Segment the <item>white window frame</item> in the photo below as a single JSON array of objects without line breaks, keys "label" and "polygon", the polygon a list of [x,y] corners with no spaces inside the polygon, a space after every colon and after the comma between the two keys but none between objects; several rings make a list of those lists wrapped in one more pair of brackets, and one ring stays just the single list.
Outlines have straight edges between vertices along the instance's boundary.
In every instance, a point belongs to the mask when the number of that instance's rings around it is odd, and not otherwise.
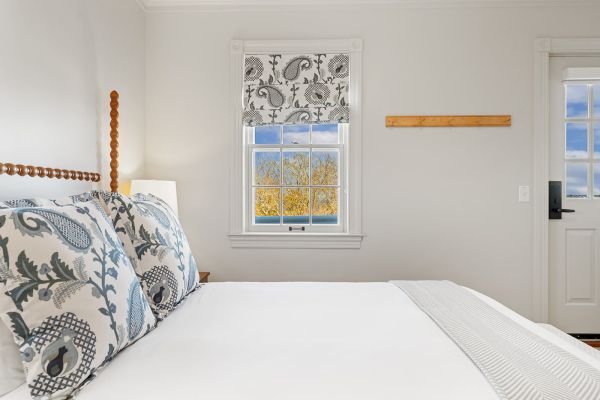
[{"label": "white window frame", "polygon": [[[229,236],[232,247],[291,248],[360,248],[364,235],[362,231],[362,135],[361,94],[362,68],[362,39],[348,39],[343,40],[246,41],[236,40],[231,41],[231,94],[233,115],[230,196],[230,232]],[[345,203],[340,202],[340,220],[344,216],[335,232],[327,228],[314,227],[309,231],[285,230],[265,232],[251,224],[252,211],[250,207],[251,151],[246,144],[248,134],[242,123],[243,83],[244,54],[271,54],[273,53],[290,54],[305,53],[350,53],[349,101],[350,105],[350,123],[344,128],[343,143],[340,160],[340,185],[346,189]],[[312,145],[316,148],[327,147],[319,145]],[[299,145],[305,149],[310,146]],[[344,199],[342,192],[339,198]]]}]

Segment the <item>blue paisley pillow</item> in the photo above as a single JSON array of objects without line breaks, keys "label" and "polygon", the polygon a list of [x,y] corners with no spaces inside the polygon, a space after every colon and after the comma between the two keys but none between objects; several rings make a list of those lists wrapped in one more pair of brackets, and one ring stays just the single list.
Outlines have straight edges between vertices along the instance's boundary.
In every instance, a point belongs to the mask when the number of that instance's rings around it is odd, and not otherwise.
[{"label": "blue paisley pillow", "polygon": [[151,195],[136,194],[131,198],[118,194],[109,194],[105,192],[100,194],[100,198],[127,253],[137,274],[151,307],[160,320],[177,306],[185,296],[196,289],[200,283],[196,264],[187,240],[180,224],[172,209],[163,200]]},{"label": "blue paisley pillow", "polygon": [[76,390],[122,349],[141,337],[155,326],[156,320],[141,289],[139,282],[107,215],[103,211],[96,200],[84,203],[74,203],[62,205],[0,209],[0,280],[3,284],[0,318],[12,332],[21,354],[27,382],[33,398],[65,398]]}]

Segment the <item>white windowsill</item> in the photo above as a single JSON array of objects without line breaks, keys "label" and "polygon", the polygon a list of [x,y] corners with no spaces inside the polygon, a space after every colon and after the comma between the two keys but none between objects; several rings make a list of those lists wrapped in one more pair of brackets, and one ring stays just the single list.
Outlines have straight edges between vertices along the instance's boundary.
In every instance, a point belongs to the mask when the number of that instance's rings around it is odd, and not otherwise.
[{"label": "white windowsill", "polygon": [[232,234],[228,235],[232,248],[262,248],[285,249],[360,249],[364,234],[343,234],[321,233],[285,233],[254,233]]}]

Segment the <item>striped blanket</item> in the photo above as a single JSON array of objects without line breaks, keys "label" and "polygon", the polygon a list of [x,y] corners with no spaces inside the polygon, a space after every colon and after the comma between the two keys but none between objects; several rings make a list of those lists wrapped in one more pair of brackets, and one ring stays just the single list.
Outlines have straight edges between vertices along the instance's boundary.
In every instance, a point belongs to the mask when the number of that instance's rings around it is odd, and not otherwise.
[{"label": "striped blanket", "polygon": [[398,287],[404,291],[462,350],[481,371],[501,399],[520,400],[587,400],[600,399],[600,371],[566,351],[529,331],[492,307],[465,289],[451,282],[445,281],[391,281]]}]

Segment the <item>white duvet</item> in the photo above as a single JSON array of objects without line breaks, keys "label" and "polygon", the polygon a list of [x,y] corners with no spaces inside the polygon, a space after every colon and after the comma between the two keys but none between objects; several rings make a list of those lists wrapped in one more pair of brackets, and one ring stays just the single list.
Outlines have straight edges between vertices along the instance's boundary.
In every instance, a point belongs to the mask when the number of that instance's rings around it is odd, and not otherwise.
[{"label": "white duvet", "polygon": [[[192,399],[213,400],[230,399],[267,400],[370,399],[484,400],[497,398],[487,381],[466,355],[398,288],[388,283],[211,283],[203,286],[155,330],[121,354],[77,396],[79,400]],[[531,330],[600,369],[600,359],[557,334],[523,318],[485,296],[476,294],[496,308]],[[30,398],[24,385],[0,399],[5,400],[24,400]]]}]

